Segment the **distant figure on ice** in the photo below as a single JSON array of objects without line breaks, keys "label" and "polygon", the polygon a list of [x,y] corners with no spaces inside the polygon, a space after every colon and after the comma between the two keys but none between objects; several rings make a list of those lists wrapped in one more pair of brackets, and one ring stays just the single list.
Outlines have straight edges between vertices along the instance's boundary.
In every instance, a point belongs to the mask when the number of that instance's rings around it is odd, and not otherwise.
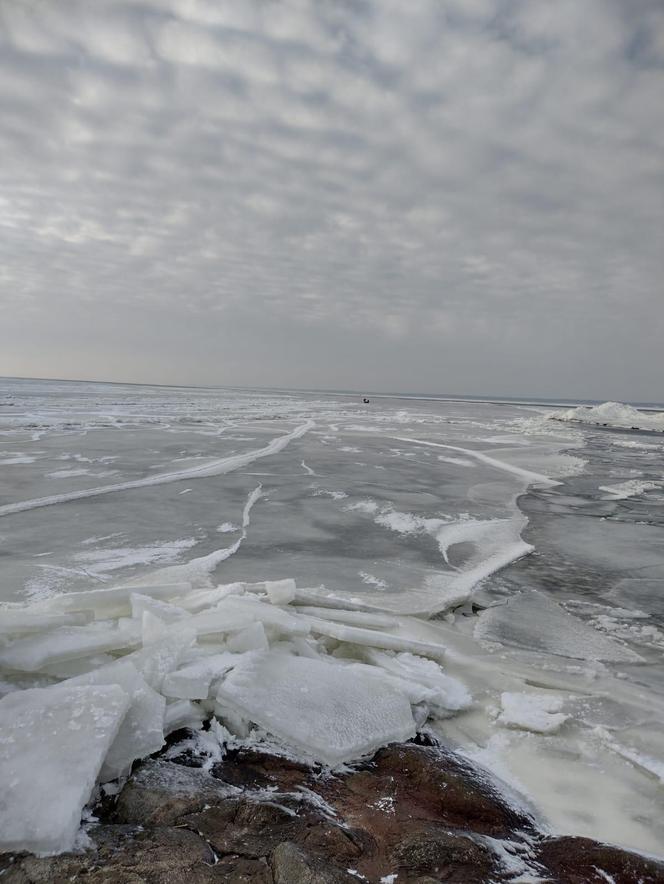
[{"label": "distant figure on ice", "polygon": [[369,404],[370,401],[367,397],[363,398],[363,403],[365,404]]}]

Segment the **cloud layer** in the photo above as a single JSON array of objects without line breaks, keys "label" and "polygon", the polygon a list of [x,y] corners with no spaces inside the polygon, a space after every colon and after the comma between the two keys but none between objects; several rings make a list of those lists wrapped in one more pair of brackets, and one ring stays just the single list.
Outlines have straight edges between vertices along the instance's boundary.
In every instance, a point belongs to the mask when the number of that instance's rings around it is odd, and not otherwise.
[{"label": "cloud layer", "polygon": [[657,0],[413,0],[31,0],[0,0],[0,373],[191,383],[286,385],[660,399],[664,362],[664,111],[664,6]]}]

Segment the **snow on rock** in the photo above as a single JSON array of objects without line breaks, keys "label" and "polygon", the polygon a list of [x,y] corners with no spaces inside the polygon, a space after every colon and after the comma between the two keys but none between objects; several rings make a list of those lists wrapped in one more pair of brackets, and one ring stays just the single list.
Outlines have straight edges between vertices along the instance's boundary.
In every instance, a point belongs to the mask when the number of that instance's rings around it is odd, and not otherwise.
[{"label": "snow on rock", "polygon": [[554,733],[571,717],[561,712],[563,705],[563,700],[560,696],[530,693],[519,693],[505,692],[501,694],[502,710],[497,719],[498,723],[506,727],[532,731],[537,733],[546,734]]},{"label": "snow on rock", "polygon": [[409,703],[404,694],[386,683],[378,673],[365,672],[360,675],[355,667],[350,670],[321,661],[267,651],[244,661],[231,671],[221,684],[217,700],[222,706],[227,704],[288,745],[323,763],[335,765],[361,757],[390,742],[408,739],[415,735],[415,724]]},{"label": "snow on rock", "polygon": [[0,703],[0,850],[26,850],[40,854],[61,852],[72,848],[79,828],[81,812],[89,798],[104,760],[117,735],[130,703],[128,695],[119,685],[57,685],[52,687],[32,689],[8,694]]}]

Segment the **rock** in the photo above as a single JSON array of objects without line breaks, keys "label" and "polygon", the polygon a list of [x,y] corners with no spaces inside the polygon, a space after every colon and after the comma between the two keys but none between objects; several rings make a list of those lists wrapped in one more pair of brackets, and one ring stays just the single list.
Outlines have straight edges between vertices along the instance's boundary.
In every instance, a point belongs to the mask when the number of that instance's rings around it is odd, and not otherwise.
[{"label": "rock", "polygon": [[214,856],[208,845],[192,831],[171,827],[155,828],[142,832],[123,826],[103,826],[91,830],[90,836],[97,846],[97,850],[89,850],[82,854],[63,854],[58,856],[41,858],[25,855],[17,860],[3,876],[3,881],[12,884],[66,884],[79,877],[84,877],[87,884],[195,884],[222,880],[212,875]]},{"label": "rock", "polygon": [[171,825],[185,815],[197,812],[208,804],[218,803],[230,795],[237,794],[239,790],[219,781],[202,770],[158,759],[148,761],[127,781],[118,798],[114,819],[121,823],[137,823],[142,825],[158,826]]},{"label": "rock", "polygon": [[486,849],[464,835],[455,834],[432,828],[406,837],[399,843],[393,852],[393,860],[402,877],[402,872],[408,876],[419,873],[425,873],[442,877],[445,881],[474,882],[487,882],[493,864],[491,856]]},{"label": "rock", "polygon": [[275,850],[272,856],[272,867],[274,878],[274,884],[357,884],[358,879],[346,872],[323,863],[320,859],[316,860],[295,844],[291,842],[283,842]]},{"label": "rock", "polygon": [[662,884],[664,880],[664,864],[645,857],[585,838],[575,837],[564,837],[552,839],[545,839],[540,848],[538,861],[554,873],[559,881],[565,884],[586,884],[612,881],[616,884]]}]

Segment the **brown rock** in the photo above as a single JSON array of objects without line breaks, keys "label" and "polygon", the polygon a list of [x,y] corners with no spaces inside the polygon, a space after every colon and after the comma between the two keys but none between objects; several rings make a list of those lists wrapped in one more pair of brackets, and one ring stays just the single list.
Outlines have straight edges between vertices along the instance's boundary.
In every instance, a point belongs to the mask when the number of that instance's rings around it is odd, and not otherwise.
[{"label": "brown rock", "polygon": [[401,876],[405,875],[410,879],[413,875],[422,874],[435,875],[438,880],[466,882],[487,882],[493,864],[491,856],[486,849],[465,836],[435,829],[406,836],[397,846],[393,852],[393,860]]},{"label": "brown rock", "polygon": [[565,837],[553,839],[545,839],[540,848],[539,861],[556,875],[556,880],[562,884],[587,884],[612,880],[618,884],[664,884],[664,863],[660,863],[639,855],[584,838],[574,837]]},{"label": "brown rock", "polygon": [[272,856],[272,867],[275,884],[357,884],[358,879],[346,872],[324,863],[308,854],[294,843],[290,842],[283,842],[275,850]]}]

